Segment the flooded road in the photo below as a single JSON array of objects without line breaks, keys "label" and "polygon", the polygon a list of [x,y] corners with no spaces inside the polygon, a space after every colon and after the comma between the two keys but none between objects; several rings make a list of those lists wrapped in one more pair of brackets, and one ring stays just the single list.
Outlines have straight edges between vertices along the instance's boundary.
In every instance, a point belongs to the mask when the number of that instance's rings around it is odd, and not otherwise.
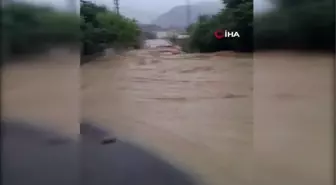
[{"label": "flooded road", "polygon": [[17,59],[9,62],[3,66],[1,82],[1,113],[2,119],[28,122],[44,129],[48,129],[69,136],[73,138],[77,138],[79,134],[80,102],[79,96],[80,92],[79,85],[80,81],[79,58],[78,53],[70,51],[66,49],[56,49],[47,54],[37,56]]},{"label": "flooded road", "polygon": [[254,58],[238,57],[225,53],[221,56],[201,54],[164,56],[151,51],[138,51],[114,61],[104,61],[86,66],[82,69],[83,97],[82,110],[85,119],[93,120],[113,132],[121,139],[136,143],[189,173],[201,184],[210,185],[221,185],[225,184],[236,185],[254,184],[261,185],[317,185],[332,185],[333,172],[333,56],[320,54],[255,53]]},{"label": "flooded road", "polygon": [[[174,179],[177,184],[193,184],[193,179],[201,185],[244,185],[248,184],[263,185],[332,185],[333,143],[333,57],[328,55],[276,53],[255,53],[254,58],[237,56],[230,53],[170,55],[159,53],[154,50],[137,50],[118,57],[107,58],[82,66],[81,71],[76,60],[78,55],[51,57],[53,62],[49,63],[50,58],[40,58],[38,62],[20,63],[4,66],[2,73],[2,116],[8,120],[18,120],[32,124],[36,127],[48,128],[76,139],[80,131],[80,118],[102,128],[118,138],[117,144],[106,147],[84,139],[84,150],[77,149],[78,144],[68,140],[63,141],[61,136],[50,137],[42,131],[24,131],[14,132],[7,132],[7,139],[4,144],[8,168],[6,172],[8,182],[15,184],[21,179],[38,181],[40,174],[44,176],[43,183],[53,178],[64,184],[72,184],[82,177],[77,169],[82,163],[88,165],[85,177],[90,179],[87,183],[97,184],[102,179],[113,182],[124,182],[123,178],[116,178],[108,172],[120,170],[116,173],[139,175],[141,182],[168,182],[163,179]],[[46,164],[55,167],[56,173],[52,176],[47,175],[52,171],[44,170]],[[19,178],[17,172],[29,171],[32,176],[23,175]],[[150,179],[153,171],[158,171],[157,179]],[[59,178],[60,171],[69,174],[63,179]],[[50,156],[54,156],[52,163],[40,163],[50,160]],[[66,171],[61,170],[67,165],[73,165]],[[78,162],[79,156],[87,156]],[[33,133],[26,135],[20,133]]]},{"label": "flooded road", "polygon": [[257,53],[254,57],[254,124],[254,148],[256,159],[255,184],[262,185],[318,185],[332,185],[334,173],[333,166],[334,162],[334,121],[334,58],[332,54],[309,54],[287,53]]},{"label": "flooded road", "polygon": [[238,59],[228,56],[224,62],[222,57],[214,57],[191,55],[169,56],[162,56],[153,51],[142,50],[131,53],[126,56],[114,61],[105,61],[85,65],[82,70],[82,112],[85,119],[93,121],[110,130],[120,139],[138,144],[173,164],[191,173],[194,177],[205,184],[222,185],[224,181],[233,184],[249,184],[251,176],[251,158],[253,149],[252,96],[252,65],[251,58],[245,58]]}]

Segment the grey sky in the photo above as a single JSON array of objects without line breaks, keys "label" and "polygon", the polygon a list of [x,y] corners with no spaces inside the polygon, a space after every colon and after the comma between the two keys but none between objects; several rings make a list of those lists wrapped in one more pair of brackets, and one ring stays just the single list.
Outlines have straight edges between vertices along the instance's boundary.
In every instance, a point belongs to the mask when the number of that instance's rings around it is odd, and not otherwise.
[{"label": "grey sky", "polygon": [[[186,4],[187,0],[119,0],[121,8],[126,7],[131,8],[142,9],[140,10],[150,11],[154,13],[163,13],[167,11],[173,7],[178,5],[182,5]],[[106,5],[113,4],[113,0],[90,0],[98,3],[102,3]],[[191,2],[189,3],[194,3],[208,1],[217,1],[215,0],[188,0]]]},{"label": "grey sky", "polygon": [[[166,12],[170,10],[173,7],[179,5],[183,5],[187,4],[187,0],[119,0],[120,4],[120,8],[126,7],[129,8],[136,9],[140,9],[144,11],[148,11],[161,14]],[[268,0],[254,0],[254,8],[259,11],[262,10],[267,9],[270,7],[270,3],[268,3]],[[90,1],[98,3],[100,4],[111,5],[113,6],[113,0],[92,0]],[[221,3],[221,0],[188,0],[191,4],[199,2],[210,1],[220,1]]]},{"label": "grey sky", "polygon": [[[120,7],[123,8],[134,9],[138,10],[152,12],[150,13],[160,14],[164,13],[170,9],[175,6],[180,5],[186,4],[187,0],[119,0],[120,2]],[[26,0],[26,1],[38,3],[42,3],[53,4],[59,7],[67,6],[69,0]],[[254,0],[254,5],[255,9],[260,10],[267,9],[269,6],[268,0]],[[109,7],[113,7],[113,0],[89,0],[98,4],[103,4]],[[194,3],[208,1],[221,1],[219,0],[188,0],[191,2],[189,3]]]}]

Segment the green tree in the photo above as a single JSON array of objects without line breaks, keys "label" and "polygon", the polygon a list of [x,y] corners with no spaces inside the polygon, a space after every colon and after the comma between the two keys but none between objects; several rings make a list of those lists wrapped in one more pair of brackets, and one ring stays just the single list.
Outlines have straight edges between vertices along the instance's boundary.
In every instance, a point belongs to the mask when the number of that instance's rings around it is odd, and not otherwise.
[{"label": "green tree", "polygon": [[67,44],[79,42],[79,17],[75,14],[60,12],[48,7],[37,6],[25,3],[11,3],[2,7],[2,18],[1,23],[3,27],[4,48],[3,53],[5,55],[20,55],[35,52],[43,51],[56,44]]},{"label": "green tree", "polygon": [[253,0],[223,0],[224,4],[225,4],[227,9],[223,10],[223,16],[229,17],[229,20],[226,20],[232,24],[232,30],[237,31],[239,32],[240,36],[240,38],[235,38],[235,41],[231,43],[233,43],[233,49],[237,51],[252,51],[253,49]]},{"label": "green tree", "polygon": [[140,32],[135,21],[116,14],[103,6],[99,6],[90,2],[81,0],[81,13],[79,17],[76,13],[70,13],[58,11],[52,8],[34,5],[27,3],[10,3],[2,7],[2,16],[1,23],[3,27],[4,50],[2,54],[9,55],[19,55],[38,52],[42,52],[58,44],[77,44],[81,42],[83,55],[90,55],[101,52],[108,47],[126,47],[138,45],[138,39]]},{"label": "green tree", "polygon": [[[223,3],[224,8],[221,12],[216,15],[212,16],[205,16],[207,15],[200,16],[198,21],[187,28],[188,32],[191,36],[190,41],[190,49],[202,52],[211,52],[223,50],[246,51],[253,51],[253,5],[252,0],[224,0]],[[214,32],[219,29],[223,30],[236,31],[240,34],[240,38],[228,38],[219,40],[214,37]]]},{"label": "green tree", "polygon": [[135,20],[129,19],[109,10],[103,6],[99,6],[93,3],[87,1],[81,0],[81,15],[82,45],[82,55],[90,55],[101,52],[109,47],[120,48],[134,46],[137,44],[140,32]]},{"label": "green tree", "polygon": [[[202,17],[195,23],[189,26],[188,32],[191,36],[190,43],[190,47],[195,48],[202,52],[209,52],[221,50],[246,51],[251,51],[255,48],[260,50],[263,49],[293,49],[316,50],[335,50],[335,23],[334,4],[333,0],[322,0],[318,1],[310,0],[300,0],[296,1],[290,0],[272,0],[276,7],[271,11],[253,16],[253,4],[252,0],[222,0],[225,7],[219,14],[210,18]],[[219,42],[215,40],[211,35],[215,29],[225,29],[239,32],[240,38],[231,39],[226,39]]]}]

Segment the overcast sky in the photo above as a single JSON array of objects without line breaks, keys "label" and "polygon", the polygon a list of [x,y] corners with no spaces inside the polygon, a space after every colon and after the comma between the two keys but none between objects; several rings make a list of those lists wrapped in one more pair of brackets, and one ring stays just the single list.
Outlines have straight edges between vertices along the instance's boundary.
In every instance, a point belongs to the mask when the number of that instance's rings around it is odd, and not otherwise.
[{"label": "overcast sky", "polygon": [[[120,4],[120,8],[126,7],[139,9],[146,10],[157,13],[164,13],[173,7],[178,5],[182,5],[187,4],[187,0],[119,0]],[[91,0],[91,1],[99,3],[108,4],[113,4],[113,0]],[[190,4],[194,3],[208,1],[217,1],[215,0],[189,0]]]},{"label": "overcast sky", "polygon": [[[121,8],[125,7],[144,11],[149,11],[153,13],[161,14],[164,13],[173,7],[179,5],[183,5],[187,3],[187,0],[119,0],[120,4],[120,8]],[[68,3],[69,0],[24,0],[26,1],[38,3],[42,3],[53,4],[59,7],[66,7]],[[269,7],[269,5],[268,0],[254,0],[254,8],[257,10],[261,10]],[[113,1],[115,0],[89,0],[98,4],[103,4],[108,6],[109,7],[113,7]],[[194,3],[208,1],[222,1],[220,0],[189,0],[190,3]],[[76,0],[74,1],[78,1],[80,0]]]}]

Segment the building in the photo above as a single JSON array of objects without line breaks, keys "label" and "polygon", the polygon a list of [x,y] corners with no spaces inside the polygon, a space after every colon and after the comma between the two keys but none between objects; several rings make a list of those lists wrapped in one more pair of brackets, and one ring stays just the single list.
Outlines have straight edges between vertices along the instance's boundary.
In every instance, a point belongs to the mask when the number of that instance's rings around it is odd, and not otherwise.
[{"label": "building", "polygon": [[166,31],[158,31],[156,32],[156,36],[158,39],[162,39],[169,38],[176,36],[176,37],[178,36],[178,32],[174,30],[170,30]]},{"label": "building", "polygon": [[147,39],[149,40],[145,40],[144,47],[147,48],[151,48],[164,47],[168,47],[174,45],[171,42],[165,39]]},{"label": "building", "polygon": [[177,36],[177,39],[187,39],[191,36],[188,35],[185,35],[181,34]]}]

